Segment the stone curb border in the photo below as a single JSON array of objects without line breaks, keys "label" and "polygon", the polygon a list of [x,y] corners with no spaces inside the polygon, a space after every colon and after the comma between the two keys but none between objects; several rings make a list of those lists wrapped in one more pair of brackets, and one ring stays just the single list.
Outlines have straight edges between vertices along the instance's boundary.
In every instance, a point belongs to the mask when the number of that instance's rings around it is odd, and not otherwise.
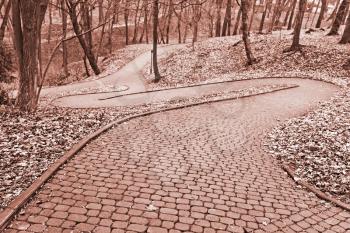
[{"label": "stone curb border", "polygon": [[59,159],[55,162],[38,178],[33,182],[33,184],[18,196],[0,213],[0,232],[6,228],[9,223],[22,207],[24,207],[28,202],[43,185],[67,162],[77,153],[87,145],[91,141],[115,126],[136,118],[152,115],[158,113],[181,109],[206,104],[239,99],[252,97],[281,91],[299,87],[298,85],[294,85],[260,93],[244,95],[240,97],[229,97],[220,99],[208,100],[195,103],[184,104],[184,105],[172,107],[140,113],[135,115],[126,117],[116,121],[112,122],[93,133],[84,138],[76,144],[67,152]]},{"label": "stone curb border", "polygon": [[302,180],[296,179],[296,177],[293,171],[290,166],[284,163],[280,165],[286,173],[298,184],[302,186],[308,190],[309,191],[313,193],[318,197],[323,200],[330,202],[339,207],[350,212],[350,205],[335,198],[323,192],[306,182]]}]

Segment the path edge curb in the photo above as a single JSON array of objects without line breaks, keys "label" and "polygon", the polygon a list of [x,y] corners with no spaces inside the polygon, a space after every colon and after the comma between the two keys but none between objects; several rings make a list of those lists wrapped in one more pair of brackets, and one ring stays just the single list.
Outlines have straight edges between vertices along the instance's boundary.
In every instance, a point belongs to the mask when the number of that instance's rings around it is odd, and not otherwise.
[{"label": "path edge curb", "polygon": [[316,188],[312,185],[300,179],[297,179],[291,167],[285,163],[282,163],[281,166],[284,171],[294,180],[294,182],[302,186],[308,190],[309,191],[315,194],[316,196],[325,201],[330,202],[338,207],[339,207],[350,212],[350,205],[335,198],[323,192]]},{"label": "path edge curb", "polygon": [[28,202],[36,193],[58,170],[78,153],[82,149],[89,143],[96,138],[107,131],[111,129],[115,126],[134,119],[159,113],[164,112],[202,105],[226,101],[246,98],[263,95],[299,87],[298,85],[293,85],[291,86],[283,87],[275,90],[260,92],[262,93],[249,94],[238,97],[228,97],[219,99],[209,100],[186,104],[178,106],[165,108],[161,109],[148,111],[125,117],[121,119],[112,122],[108,124],[91,134],[82,139],[76,144],[71,147],[62,157],[52,164],[49,167],[42,175],[38,178],[23,192],[12,201],[4,210],[0,212],[0,232],[4,230],[8,225],[13,218],[18,212],[21,208],[25,206]]}]

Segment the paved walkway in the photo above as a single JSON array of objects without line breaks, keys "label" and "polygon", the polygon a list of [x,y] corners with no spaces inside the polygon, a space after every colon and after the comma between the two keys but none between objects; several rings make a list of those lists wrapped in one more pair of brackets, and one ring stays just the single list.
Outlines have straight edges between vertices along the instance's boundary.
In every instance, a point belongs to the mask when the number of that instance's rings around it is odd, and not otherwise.
[{"label": "paved walkway", "polygon": [[[92,88],[104,88],[112,85],[115,86],[127,86],[131,88],[123,93],[135,92],[142,91],[146,91],[145,86],[143,80],[144,80],[141,73],[142,70],[150,61],[151,52],[147,52],[139,56],[115,73],[99,79],[97,80],[91,80],[83,81],[67,85],[56,87],[44,88],[41,93],[41,96],[59,96],[63,93],[72,92],[76,92],[80,90]],[[161,55],[172,49],[183,46],[185,45],[170,45],[159,47],[159,55]]]},{"label": "paved walkway", "polygon": [[[317,92],[328,91],[329,85],[322,82],[317,82],[312,80],[292,78],[267,78],[265,79],[247,80],[224,83],[214,83],[201,86],[197,86],[152,92],[136,94],[132,94],[124,95],[125,92],[119,93],[110,93],[92,94],[68,96],[57,99],[53,102],[54,105],[63,107],[84,108],[97,108],[104,107],[125,106],[146,104],[179,98],[185,98],[198,97],[209,94],[225,91],[235,91],[253,87],[261,87],[265,85],[288,84],[295,84],[307,86]],[[140,90],[133,85],[131,90]],[[314,88],[314,83],[318,83],[316,85],[319,89]],[[132,91],[133,93],[138,91]],[[308,91],[310,90],[304,89]]]},{"label": "paved walkway", "polygon": [[301,83],[299,88],[248,98],[229,101],[160,113],[130,121],[117,126],[89,144],[62,168],[41,190],[5,232],[111,232],[115,233],[128,232],[172,233],[179,232],[202,232],[206,233],[243,232],[288,232],[350,232],[350,213],[323,202],[294,183],[271,156],[263,151],[261,143],[264,136],[278,121],[301,115],[316,105],[318,101],[328,99],[335,90],[333,86],[319,82]]}]

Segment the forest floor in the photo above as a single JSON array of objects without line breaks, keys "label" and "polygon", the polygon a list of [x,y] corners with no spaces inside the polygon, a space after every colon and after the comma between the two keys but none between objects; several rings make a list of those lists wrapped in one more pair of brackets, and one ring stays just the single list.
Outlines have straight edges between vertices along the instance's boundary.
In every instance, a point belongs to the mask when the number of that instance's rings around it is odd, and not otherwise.
[{"label": "forest floor", "polygon": [[[266,142],[266,149],[277,156],[275,157],[294,165],[298,176],[312,183],[322,190],[330,193],[350,203],[349,193],[350,181],[350,163],[348,158],[350,154],[350,107],[350,92],[347,78],[348,72],[343,65],[350,55],[347,46],[337,44],[338,37],[325,37],[323,31],[303,36],[302,42],[305,46],[302,53],[291,53],[283,54],[282,51],[290,45],[291,37],[288,33],[275,34],[271,36],[263,35],[252,35],[253,50],[259,62],[249,68],[245,63],[244,49],[239,37],[216,38],[196,43],[194,52],[191,46],[171,52],[164,56],[160,63],[160,69],[164,79],[158,84],[149,83],[148,88],[152,89],[226,80],[235,80],[264,77],[305,77],[334,83],[344,88],[331,101],[322,104],[318,110],[306,116],[292,120],[276,128],[269,136]],[[102,126],[117,119],[145,111],[215,98],[219,95],[238,96],[281,88],[277,86],[266,86],[262,90],[248,89],[236,92],[205,96],[189,99],[178,99],[166,102],[130,107],[122,107],[95,109],[80,109],[60,108],[42,105],[35,114],[24,115],[14,111],[0,111],[0,154],[4,155],[0,158],[0,192],[1,196],[0,209],[4,207],[46,170],[48,166],[58,159],[75,143],[88,134],[93,132]],[[126,59],[122,56],[105,60],[106,64],[105,74],[116,71],[132,57],[127,53]],[[134,57],[143,52],[144,47],[135,45]],[[146,74],[149,67],[145,67],[145,78],[149,81],[152,77]]]},{"label": "forest floor", "polygon": [[348,45],[339,45],[340,36],[328,37],[323,29],[310,33],[302,32],[301,43],[303,47],[301,52],[283,53],[283,50],[290,46],[292,37],[291,33],[287,31],[276,32],[272,35],[253,35],[251,39],[253,52],[258,62],[250,67],[246,65],[244,46],[239,36],[233,37],[215,38],[196,43],[194,48],[189,45],[185,48],[171,52],[160,61],[160,73],[164,76],[158,84],[151,82],[152,77],[144,71],[144,75],[150,89],[179,86],[184,86],[196,83],[207,83],[226,80],[237,80],[268,77],[298,77],[319,80],[332,83],[343,88],[329,101],[321,104],[317,110],[306,115],[289,121],[280,125],[271,132],[265,142],[267,151],[272,153],[281,161],[289,164],[293,167],[298,178],[310,182],[319,189],[350,204],[350,77],[350,72],[347,62],[350,56],[350,50]]}]

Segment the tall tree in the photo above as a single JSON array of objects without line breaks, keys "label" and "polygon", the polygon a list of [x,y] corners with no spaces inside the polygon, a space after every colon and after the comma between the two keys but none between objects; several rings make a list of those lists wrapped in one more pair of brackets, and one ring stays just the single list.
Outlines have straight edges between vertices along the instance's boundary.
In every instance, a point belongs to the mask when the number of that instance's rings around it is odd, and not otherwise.
[{"label": "tall tree", "polygon": [[6,6],[5,10],[5,14],[4,14],[2,22],[0,28],[0,43],[3,42],[4,36],[5,38],[5,33],[8,21],[9,21],[11,6],[12,2],[13,1],[9,0]]},{"label": "tall tree", "polygon": [[300,34],[305,11],[306,4],[306,0],[300,0],[299,3],[299,8],[297,16],[293,35],[293,40],[292,44],[290,48],[285,50],[285,52],[293,51],[297,51],[300,50],[301,47],[300,42]]},{"label": "tall tree", "polygon": [[350,43],[350,17],[349,15],[346,22],[346,26],[341,39],[339,42],[341,44],[343,44]]},{"label": "tall tree", "polygon": [[222,4],[223,0],[216,0],[217,7],[216,12],[216,18],[215,31],[215,35],[216,37],[220,37],[221,33],[221,12]]},{"label": "tall tree", "polygon": [[316,28],[320,28],[321,26],[322,21],[327,10],[327,0],[322,0],[321,10],[316,24]]},{"label": "tall tree", "polygon": [[25,111],[30,111],[35,110],[37,104],[36,99],[39,74],[38,69],[38,63],[39,41],[40,34],[42,23],[44,19],[48,4],[48,0],[12,0],[12,21],[14,33],[14,43],[18,61],[19,71],[19,83],[18,94],[16,103],[20,110]]},{"label": "tall tree", "polygon": [[67,45],[66,41],[63,40],[67,37],[67,15],[66,11],[65,0],[61,0],[62,16],[62,35],[63,41],[62,44],[62,48],[63,54],[62,52],[63,64],[63,69],[65,77],[69,76],[68,65],[68,56]]},{"label": "tall tree", "polygon": [[159,72],[157,56],[158,38],[158,28],[159,20],[158,22],[159,12],[159,0],[153,0],[153,58],[153,67],[155,78],[154,82],[159,82],[161,78],[161,76]]},{"label": "tall tree", "polygon": [[332,35],[338,35],[338,31],[342,21],[346,14],[347,9],[349,6],[349,0],[343,0],[340,5],[336,15],[335,18],[335,19],[331,27],[330,31],[327,35],[331,36]]},{"label": "tall tree", "polygon": [[259,29],[259,33],[262,33],[263,31],[265,21],[267,12],[269,8],[270,9],[271,8],[272,0],[268,0],[265,2],[265,6],[261,19]]},{"label": "tall tree", "polygon": [[[84,52],[84,53],[88,60],[92,69],[96,75],[100,74],[101,73],[96,61],[96,59],[93,53],[90,43],[88,38],[86,42],[86,37],[85,40],[79,24],[78,22],[77,9],[76,9],[79,2],[77,2],[73,0],[66,0],[66,3],[68,11],[73,27],[73,29]],[[88,33],[84,34],[87,35]]]},{"label": "tall tree", "polygon": [[226,10],[223,24],[222,31],[222,36],[230,35],[231,25],[232,9],[232,0],[227,0]]},{"label": "tall tree", "polygon": [[241,4],[242,26],[242,38],[244,43],[247,60],[247,64],[250,65],[251,65],[256,62],[256,60],[253,55],[250,43],[249,35],[248,16],[248,11],[249,5],[248,0],[241,0]]},{"label": "tall tree", "polygon": [[297,3],[298,0],[293,0],[291,12],[290,17],[288,23],[287,30],[290,30],[292,27],[294,18],[295,10]]}]

